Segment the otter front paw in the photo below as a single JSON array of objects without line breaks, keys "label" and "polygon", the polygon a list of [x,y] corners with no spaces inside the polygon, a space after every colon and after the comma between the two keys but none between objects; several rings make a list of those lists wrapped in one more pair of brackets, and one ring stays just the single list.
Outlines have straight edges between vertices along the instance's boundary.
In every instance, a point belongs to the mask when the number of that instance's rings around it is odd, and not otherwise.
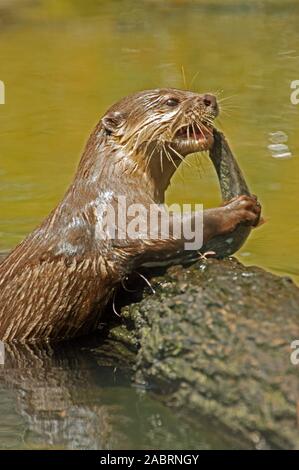
[{"label": "otter front paw", "polygon": [[261,215],[261,206],[257,199],[257,197],[253,195],[249,196],[245,195],[241,195],[234,198],[228,202],[223,206],[223,221],[222,219],[223,227],[223,231],[227,233],[232,231],[240,224],[256,227],[259,223]]}]

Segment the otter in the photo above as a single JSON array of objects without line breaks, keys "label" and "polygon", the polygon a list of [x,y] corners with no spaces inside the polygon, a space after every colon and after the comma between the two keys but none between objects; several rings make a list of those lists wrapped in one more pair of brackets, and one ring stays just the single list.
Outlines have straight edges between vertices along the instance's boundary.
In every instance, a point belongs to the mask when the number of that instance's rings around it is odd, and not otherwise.
[{"label": "otter", "polygon": [[[143,91],[124,98],[110,108],[100,120],[88,140],[73,181],[62,200],[50,214],[24,241],[20,243],[0,265],[0,339],[5,342],[16,341],[60,340],[86,334],[98,327],[105,308],[120,283],[137,268],[147,263],[164,262],[171,263],[186,256],[184,235],[175,236],[171,230],[169,236],[157,238],[108,237],[108,231],[119,227],[103,226],[103,219],[109,205],[116,206],[117,195],[124,195],[128,204],[141,203],[145,208],[154,205],[163,206],[166,190],[175,171],[188,154],[208,150],[214,145],[213,122],[219,111],[216,97],[211,94],[199,94],[189,91],[168,88]],[[261,208],[255,196],[243,194],[217,208],[203,210],[203,243],[205,247],[216,237],[230,233],[241,224],[253,227],[258,224]],[[198,215],[195,211],[191,217],[194,223]]]}]

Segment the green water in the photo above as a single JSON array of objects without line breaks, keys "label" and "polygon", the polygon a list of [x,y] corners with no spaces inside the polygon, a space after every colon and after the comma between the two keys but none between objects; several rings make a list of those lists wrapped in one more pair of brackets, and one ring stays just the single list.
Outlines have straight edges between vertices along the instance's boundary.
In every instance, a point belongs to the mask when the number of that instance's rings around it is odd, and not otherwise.
[{"label": "green water", "polygon": [[[71,180],[88,134],[106,108],[121,97],[137,90],[161,86],[187,87],[200,92],[218,92],[223,108],[218,124],[228,137],[253,192],[260,197],[267,223],[255,231],[239,253],[240,260],[247,264],[256,264],[272,271],[289,275],[299,281],[298,219],[299,215],[299,141],[297,137],[299,125],[299,106],[290,102],[290,82],[299,79],[299,5],[297,1],[140,0],[136,1],[56,0],[1,0],[0,5],[0,78],[6,85],[6,104],[0,106],[0,252],[10,249],[38,224],[61,197]],[[67,358],[60,363],[69,387],[58,382],[58,394],[72,395],[76,389],[76,399],[66,399],[64,407],[54,410],[36,400],[30,400],[31,393],[21,393],[22,379],[11,383],[5,379],[0,390],[0,447],[80,447],[80,436],[75,429],[113,421],[107,432],[110,437],[82,438],[81,446],[105,448],[216,446],[211,433],[207,430],[199,435],[187,424],[143,393],[132,388],[123,377],[107,384],[103,383],[103,367],[91,365],[88,354],[73,370]],[[220,201],[217,179],[206,156],[199,167],[181,169],[183,179],[177,174],[168,193],[168,202],[203,202],[206,207],[218,205]],[[292,159],[274,159],[268,149],[270,133],[285,131]],[[75,377],[87,368],[93,371],[84,385],[78,386]],[[46,370],[55,372],[56,364],[49,362]],[[122,426],[117,420],[119,406],[122,410]],[[26,368],[19,371],[18,377],[26,376]],[[40,423],[39,412],[48,423]],[[53,437],[58,428],[59,440]],[[85,396],[85,386],[91,392]],[[103,405],[103,417],[98,410]],[[74,413],[73,421],[67,413]]]}]

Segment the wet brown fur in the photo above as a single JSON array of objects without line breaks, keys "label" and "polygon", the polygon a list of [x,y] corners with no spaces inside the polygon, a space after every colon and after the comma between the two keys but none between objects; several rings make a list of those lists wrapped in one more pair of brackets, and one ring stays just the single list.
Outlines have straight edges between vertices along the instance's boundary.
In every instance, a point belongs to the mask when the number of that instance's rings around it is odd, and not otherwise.
[{"label": "wet brown fur", "polygon": [[[114,204],[116,195],[126,195],[128,204],[136,202],[146,205],[164,202],[164,194],[173,173],[187,154],[210,146],[212,142],[211,121],[217,113],[215,102],[208,106],[203,103],[204,96],[185,91],[169,89],[160,89],[142,92],[125,98],[111,108],[99,122],[88,141],[73,182],[60,203],[51,213],[0,265],[0,339],[5,341],[18,340],[63,339],[87,333],[96,328],[100,321],[101,315],[118,284],[145,259],[171,257],[182,250],[182,240],[104,240],[97,232],[97,222],[108,203]],[[179,129],[192,123],[201,129],[206,141],[198,147],[193,143],[180,146],[175,137]],[[213,229],[205,233],[206,239],[220,232],[218,225],[212,221]],[[170,98],[178,100],[178,106],[173,108],[166,103]]]}]

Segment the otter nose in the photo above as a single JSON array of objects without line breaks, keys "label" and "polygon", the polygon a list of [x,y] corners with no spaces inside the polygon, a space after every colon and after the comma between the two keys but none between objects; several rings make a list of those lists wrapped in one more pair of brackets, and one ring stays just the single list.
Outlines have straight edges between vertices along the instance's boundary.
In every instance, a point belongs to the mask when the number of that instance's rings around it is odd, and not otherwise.
[{"label": "otter nose", "polygon": [[211,94],[205,94],[202,96],[202,100],[205,106],[211,110],[215,113],[218,114],[218,105],[217,100],[215,96]]}]

